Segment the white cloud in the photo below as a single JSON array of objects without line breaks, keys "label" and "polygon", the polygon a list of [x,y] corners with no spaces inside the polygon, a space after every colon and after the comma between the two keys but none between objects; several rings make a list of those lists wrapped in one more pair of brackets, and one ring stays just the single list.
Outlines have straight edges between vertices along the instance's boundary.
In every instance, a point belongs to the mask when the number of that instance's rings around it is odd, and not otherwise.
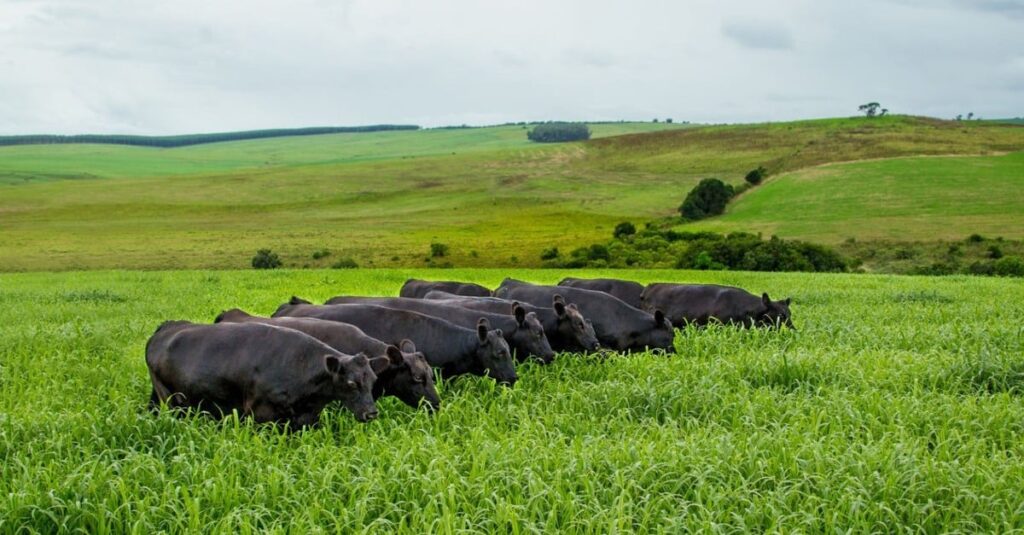
[{"label": "white cloud", "polygon": [[609,0],[496,3],[467,0],[240,1],[180,0],[158,3],[123,0],[37,0],[31,2],[0,0],[0,133],[55,132],[177,133],[272,127],[382,123],[454,124],[545,119],[642,119],[660,117],[709,122],[774,120],[854,114],[858,103],[877,99],[895,112],[953,116],[968,109],[988,118],[1024,114],[1019,59],[1024,46],[1024,23],[1019,3],[1008,0],[867,0],[863,2],[788,0],[768,3],[751,0],[640,0],[628,3]]}]

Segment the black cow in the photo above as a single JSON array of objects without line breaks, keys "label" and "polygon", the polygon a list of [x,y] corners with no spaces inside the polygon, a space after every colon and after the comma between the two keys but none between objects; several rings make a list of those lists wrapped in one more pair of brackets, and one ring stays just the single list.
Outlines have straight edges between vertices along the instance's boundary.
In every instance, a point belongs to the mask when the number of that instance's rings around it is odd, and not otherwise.
[{"label": "black cow", "polygon": [[378,414],[371,392],[377,375],[372,367],[383,369],[389,365],[387,359],[370,360],[365,354],[346,355],[299,331],[262,324],[228,324],[198,325],[183,320],[163,323],[150,338],[146,347],[146,360],[153,386],[151,404],[155,407],[162,403],[175,408],[194,408],[218,418],[235,411],[258,422],[286,423],[295,428],[315,425],[323,408],[332,401],[339,400],[361,421],[373,420]]},{"label": "black cow", "polygon": [[596,291],[607,293],[619,299],[636,308],[641,308],[641,294],[645,287],[639,283],[632,281],[605,278],[591,279],[582,279],[567,277],[558,283],[559,286],[571,287]]},{"label": "black cow", "polygon": [[454,281],[429,281],[414,279],[409,279],[403,285],[400,291],[400,297],[417,298],[421,298],[428,292],[432,290],[439,290],[458,295],[483,297],[492,296],[491,290],[483,286],[477,284]]},{"label": "black cow", "polygon": [[236,308],[222,312],[216,319],[214,323],[258,323],[294,329],[307,334],[346,354],[364,353],[372,359],[387,358],[390,365],[385,369],[377,371],[377,379],[373,387],[373,395],[375,400],[385,395],[393,395],[411,407],[418,407],[422,401],[430,410],[440,409],[440,400],[435,387],[432,369],[422,353],[417,352],[413,343],[404,339],[398,346],[388,344],[367,335],[356,326],[344,323],[311,318],[288,317],[272,318],[256,317]]},{"label": "black cow", "polygon": [[411,311],[441,318],[461,326],[469,328],[475,327],[480,318],[486,318],[492,327],[501,330],[507,343],[516,353],[519,361],[532,357],[546,364],[551,362],[556,356],[535,313],[529,313],[521,306],[517,304],[509,307],[502,313],[475,311],[438,301],[398,297],[337,296],[328,300],[325,304],[370,304]]},{"label": "black cow", "polygon": [[649,348],[673,350],[674,330],[661,311],[657,310],[652,314],[631,306],[619,299],[602,292],[559,286],[541,286],[506,278],[495,292],[497,297],[522,301],[538,305],[551,301],[555,295],[563,295],[566,301],[577,305],[582,314],[592,322],[598,339],[602,345],[621,351],[643,350]]},{"label": "black cow", "polygon": [[440,369],[443,376],[450,377],[468,373],[478,375],[488,375],[500,383],[511,386],[517,379],[511,352],[500,330],[490,330],[488,321],[482,317],[474,330],[462,327],[442,319],[415,312],[363,304],[323,305],[317,306],[294,297],[291,301],[280,306],[273,316],[311,317],[353,324],[369,335],[380,340],[393,343],[405,338],[412,340],[431,365]]},{"label": "black cow", "polygon": [[700,285],[658,283],[647,286],[643,294],[644,309],[656,308],[665,311],[673,325],[681,327],[688,323],[703,325],[713,322],[737,324],[749,328],[755,326],[775,327],[782,324],[794,329],[791,319],[790,307],[791,299],[772,301],[766,292],[759,297],[740,288],[716,285]]},{"label": "black cow", "polygon": [[[561,295],[555,295],[550,307],[537,306],[527,303],[519,303],[527,312],[536,314],[554,351],[597,351],[600,346],[592,324],[584,318],[575,305],[567,305]],[[427,300],[435,300],[473,310],[501,313],[518,302],[492,297],[473,297],[461,296],[435,290],[427,293],[423,298]]]}]

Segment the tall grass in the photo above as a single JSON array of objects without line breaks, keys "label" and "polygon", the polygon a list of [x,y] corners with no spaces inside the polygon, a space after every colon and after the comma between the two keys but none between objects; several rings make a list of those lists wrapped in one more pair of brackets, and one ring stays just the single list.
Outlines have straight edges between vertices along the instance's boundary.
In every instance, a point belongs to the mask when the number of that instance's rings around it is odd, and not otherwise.
[{"label": "tall grass", "polygon": [[[308,532],[503,533],[740,531],[1005,531],[1024,528],[1024,415],[1019,378],[1024,362],[1024,284],[990,279],[641,271],[619,273],[642,280],[711,280],[793,297],[797,332],[747,331],[717,327],[679,331],[676,355],[562,356],[551,366],[524,365],[515,389],[504,389],[476,377],[441,384],[444,408],[433,416],[384,399],[379,420],[363,426],[338,406],[324,412],[321,428],[294,434],[233,419],[223,422],[149,414],[143,344],[162,319],[209,321],[224,307],[239,306],[264,315],[293,293],[319,300],[341,293],[394,295],[407,276],[436,277],[439,272],[349,270],[257,272],[108,272],[0,275],[0,532]],[[494,285],[506,275],[553,283],[565,273],[539,271],[445,270],[443,275]]]}]

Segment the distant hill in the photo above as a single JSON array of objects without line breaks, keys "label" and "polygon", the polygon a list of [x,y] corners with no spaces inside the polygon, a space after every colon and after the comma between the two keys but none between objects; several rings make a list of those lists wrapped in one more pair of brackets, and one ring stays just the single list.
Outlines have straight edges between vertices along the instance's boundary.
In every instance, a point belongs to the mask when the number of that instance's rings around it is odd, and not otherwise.
[{"label": "distant hill", "polygon": [[[984,121],[958,122],[896,116],[704,127],[659,123],[591,124],[594,140],[545,146],[527,141],[525,124],[484,128],[387,131],[244,140],[161,150],[138,147],[81,144],[0,147],[0,271],[114,268],[245,268],[257,249],[268,247],[281,255],[287,266],[329,266],[345,257],[363,266],[540,266],[539,253],[556,246],[564,254],[578,246],[608,240],[616,224],[627,219],[637,224],[672,217],[689,188],[710,175],[738,185],[749,170],[763,164],[771,171],[765,184],[742,195],[724,216],[683,227],[749,230],[823,241],[899,236],[917,239],[961,238],[974,232],[1010,238],[1024,238],[1024,227],[1018,225],[1024,181],[1020,158],[1000,155],[1024,150],[1024,128]],[[432,241],[449,245],[449,254],[438,258],[428,256]],[[311,257],[323,248],[331,255]]]},{"label": "distant hill", "polygon": [[416,130],[421,127],[414,125],[369,125],[349,127],[317,127],[286,129],[271,129],[201,134],[166,136],[114,135],[30,135],[0,136],[0,146],[51,144],[108,144],[170,148],[212,143],[269,138],[347,133],[354,133],[405,130]]}]

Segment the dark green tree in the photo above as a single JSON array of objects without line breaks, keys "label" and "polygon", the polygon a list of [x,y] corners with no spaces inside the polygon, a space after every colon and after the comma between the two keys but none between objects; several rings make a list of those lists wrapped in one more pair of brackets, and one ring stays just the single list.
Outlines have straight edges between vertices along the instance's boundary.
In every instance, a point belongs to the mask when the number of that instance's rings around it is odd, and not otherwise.
[{"label": "dark green tree", "polygon": [[716,178],[708,178],[703,180],[691,190],[679,208],[682,217],[689,220],[697,220],[723,213],[726,205],[735,193],[733,187]]},{"label": "dark green tree", "polygon": [[617,239],[621,239],[636,234],[636,228],[632,223],[627,221],[617,224],[613,232],[613,237]]},{"label": "dark green tree", "polygon": [[562,123],[554,122],[550,123],[539,124],[527,132],[527,136],[529,140],[542,143],[578,141],[589,139],[591,134],[590,130],[586,124],[578,123]]},{"label": "dark green tree", "polygon": [[260,249],[252,259],[251,264],[254,269],[274,269],[282,266],[282,262],[277,254],[268,249]]},{"label": "dark green tree", "polygon": [[858,110],[864,113],[868,117],[875,117],[878,113],[881,107],[880,103],[876,102],[871,102],[860,105],[858,108]]}]

